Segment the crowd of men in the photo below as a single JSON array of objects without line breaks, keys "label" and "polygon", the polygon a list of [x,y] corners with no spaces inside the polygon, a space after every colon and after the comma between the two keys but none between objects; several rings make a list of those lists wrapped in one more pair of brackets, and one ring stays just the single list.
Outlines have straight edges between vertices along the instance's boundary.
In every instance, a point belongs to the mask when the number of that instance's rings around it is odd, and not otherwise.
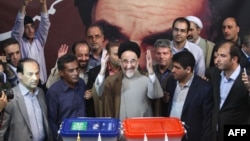
[{"label": "crowd of men", "polygon": [[[187,134],[182,137],[182,141],[224,141],[224,125],[232,124],[239,125],[250,124],[250,85],[248,75],[250,75],[250,34],[239,37],[240,28],[235,17],[228,17],[222,22],[223,41],[215,43],[200,36],[203,26],[202,22],[197,16],[177,17],[172,23],[172,40],[165,38],[155,39],[153,49],[143,49],[136,41],[115,39],[106,41],[104,31],[100,24],[92,24],[87,27],[85,32],[86,40],[76,41],[71,48],[71,53],[68,45],[62,44],[58,50],[56,63],[47,77],[44,48],[49,31],[50,23],[48,15],[46,0],[40,0],[41,8],[41,19],[38,29],[35,28],[32,18],[26,15],[26,8],[32,0],[24,0],[17,15],[11,38],[4,40],[1,44],[0,69],[1,76],[0,119],[0,141],[61,141],[62,139],[58,131],[62,122],[65,118],[86,117],[113,117],[122,121],[127,118],[136,117],[151,117],[155,116],[176,117],[185,123]],[[4,89],[13,90],[14,98],[8,99]],[[8,88],[2,88],[8,83]]]}]

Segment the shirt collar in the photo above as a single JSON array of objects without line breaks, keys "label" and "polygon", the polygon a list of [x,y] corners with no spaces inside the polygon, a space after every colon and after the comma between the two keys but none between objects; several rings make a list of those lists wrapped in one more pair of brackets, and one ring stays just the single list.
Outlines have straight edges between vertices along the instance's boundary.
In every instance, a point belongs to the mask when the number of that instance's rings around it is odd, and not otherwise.
[{"label": "shirt collar", "polygon": [[[72,89],[72,88],[68,86],[66,82],[64,81],[62,77],[60,78],[61,80],[60,79],[61,83],[61,84],[64,91],[69,90],[67,89]],[[81,86],[80,82],[81,80],[79,79],[83,79],[81,78],[78,79],[80,80],[75,84],[77,85],[73,88],[75,89],[80,86]]]},{"label": "shirt collar", "polygon": [[172,50],[173,48],[174,52],[180,52],[178,51],[188,50],[189,52],[190,48],[189,46],[190,42],[191,41],[186,40],[186,41],[183,48],[180,50],[176,49],[174,45],[174,41],[173,40],[171,44],[172,46]]},{"label": "shirt collar", "polygon": [[89,53],[91,58],[96,60],[100,60],[102,55],[102,53],[104,49],[103,48],[100,54],[99,53],[99,58],[98,59],[94,58],[93,53],[91,52]]},{"label": "shirt collar", "polygon": [[220,75],[221,75],[222,79],[233,80],[235,81],[238,76],[240,73],[241,68],[240,65],[238,65],[234,72],[231,74],[229,78],[226,78],[225,73],[223,70]]},{"label": "shirt collar", "polygon": [[91,66],[87,65],[87,70],[86,68],[85,74],[87,74],[91,68],[89,67]]},{"label": "shirt collar", "polygon": [[247,58],[250,57],[243,49],[244,48],[241,49],[243,53]]}]

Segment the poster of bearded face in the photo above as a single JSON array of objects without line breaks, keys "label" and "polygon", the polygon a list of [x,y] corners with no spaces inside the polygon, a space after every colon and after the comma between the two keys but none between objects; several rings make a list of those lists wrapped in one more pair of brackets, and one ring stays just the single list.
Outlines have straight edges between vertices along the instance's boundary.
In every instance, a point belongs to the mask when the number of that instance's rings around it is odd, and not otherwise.
[{"label": "poster of bearded face", "polygon": [[[235,17],[238,21],[240,29],[239,32],[239,36],[242,36],[250,31],[250,19],[248,14],[250,13],[250,1],[246,0],[198,0],[180,0],[176,1],[168,0],[160,0],[156,1],[148,0],[94,0],[76,0],[72,1],[68,0],[47,0],[48,12],[51,23],[47,40],[45,47],[45,55],[48,72],[55,64],[57,57],[57,51],[61,44],[67,44],[70,46],[76,41],[85,39],[85,28],[89,25],[95,23],[99,23],[104,29],[105,40],[107,41],[111,39],[130,40],[137,42],[140,46],[142,51],[142,58],[145,54],[146,49],[151,49],[156,39],[163,38],[172,39],[172,24],[174,20],[179,17],[194,16],[198,17],[203,22],[203,27],[201,32],[201,36],[216,43],[224,38],[222,31],[222,23],[225,18],[230,17]],[[20,8],[23,1],[21,0],[2,0],[0,3],[0,41],[9,38],[12,29],[14,25],[16,16]],[[26,9],[26,14],[32,17],[35,21],[35,26],[39,26],[40,4],[38,0],[32,0]],[[141,58],[140,65],[144,66],[145,62]]]}]

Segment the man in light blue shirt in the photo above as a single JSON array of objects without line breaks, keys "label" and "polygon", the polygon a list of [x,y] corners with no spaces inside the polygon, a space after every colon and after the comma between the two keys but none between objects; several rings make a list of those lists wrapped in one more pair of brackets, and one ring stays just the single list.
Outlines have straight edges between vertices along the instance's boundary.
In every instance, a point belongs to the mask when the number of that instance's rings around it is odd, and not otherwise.
[{"label": "man in light blue shirt", "polygon": [[195,68],[194,72],[198,75],[200,76],[204,76],[205,72],[205,64],[204,55],[202,49],[197,45],[187,40],[188,33],[190,28],[190,24],[188,20],[187,19],[183,17],[176,18],[172,25],[173,35],[173,40],[171,43],[171,45],[173,49],[173,54],[174,54],[181,51],[188,51],[192,53],[195,58],[196,62],[195,64]]},{"label": "man in light blue shirt", "polygon": [[224,71],[221,72],[221,76],[220,89],[220,108],[221,108],[225,101],[235,81],[240,74],[240,69],[241,69],[240,65],[238,65],[234,72],[227,78],[227,77]]},{"label": "man in light blue shirt", "polygon": [[38,30],[36,31],[35,32],[35,27],[33,19],[30,17],[25,15],[26,13],[26,8],[30,1],[24,0],[16,18],[15,24],[12,31],[11,36],[18,40],[20,45],[22,58],[26,58],[28,57],[37,60],[40,65],[40,76],[41,84],[44,85],[47,80],[47,72],[46,68],[44,52],[44,48],[47,38],[49,30],[50,24],[48,13],[47,9],[46,0],[44,0],[40,1],[41,7],[41,19]]},{"label": "man in light blue shirt", "polygon": [[225,125],[242,125],[247,124],[250,116],[250,108],[249,93],[244,84],[242,78],[243,69],[240,65],[240,59],[239,54],[240,50],[238,46],[234,42],[230,41],[225,41],[220,43],[218,47],[217,56],[215,60],[218,70],[214,71],[210,78],[210,81],[213,86],[213,100],[214,102],[212,128],[213,126],[213,141],[220,141],[224,140],[224,129]]}]

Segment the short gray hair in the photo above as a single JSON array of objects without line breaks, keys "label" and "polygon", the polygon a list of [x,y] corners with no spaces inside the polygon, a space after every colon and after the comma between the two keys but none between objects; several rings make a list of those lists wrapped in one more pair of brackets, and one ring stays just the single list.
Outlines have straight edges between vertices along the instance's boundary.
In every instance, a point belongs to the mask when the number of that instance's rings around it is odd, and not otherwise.
[{"label": "short gray hair", "polygon": [[172,52],[171,41],[167,39],[157,39],[154,44],[154,47],[155,49],[161,47],[166,48],[170,48]]}]

